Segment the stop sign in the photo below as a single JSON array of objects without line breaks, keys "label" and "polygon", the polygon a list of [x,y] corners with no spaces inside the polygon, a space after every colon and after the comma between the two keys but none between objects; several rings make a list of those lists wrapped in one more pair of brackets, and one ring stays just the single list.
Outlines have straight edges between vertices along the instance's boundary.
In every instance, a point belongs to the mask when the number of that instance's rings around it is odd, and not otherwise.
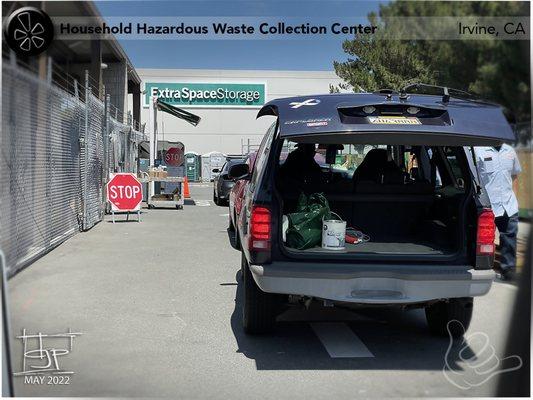
[{"label": "stop sign", "polygon": [[184,160],[184,155],[183,148],[181,147],[170,147],[166,152],[164,158],[165,164],[169,166],[180,166],[183,164]]},{"label": "stop sign", "polygon": [[128,173],[119,173],[115,174],[111,174],[111,178],[107,185],[107,199],[111,204],[114,211],[135,211],[140,209],[140,204],[142,200],[142,188],[141,184],[137,179],[134,174]]}]

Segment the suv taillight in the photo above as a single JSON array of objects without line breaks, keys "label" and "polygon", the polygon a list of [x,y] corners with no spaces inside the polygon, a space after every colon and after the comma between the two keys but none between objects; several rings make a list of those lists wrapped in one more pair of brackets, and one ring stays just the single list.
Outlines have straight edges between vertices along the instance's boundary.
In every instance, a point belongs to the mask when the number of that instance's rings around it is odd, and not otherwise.
[{"label": "suv taillight", "polygon": [[271,242],[271,214],[269,209],[261,206],[253,206],[252,208],[250,222],[250,227],[249,250],[258,251],[269,251]]},{"label": "suv taillight", "polygon": [[486,255],[493,256],[495,252],[495,230],[496,230],[494,213],[489,209],[485,209],[479,214],[478,219],[477,233],[476,254],[479,255]]}]

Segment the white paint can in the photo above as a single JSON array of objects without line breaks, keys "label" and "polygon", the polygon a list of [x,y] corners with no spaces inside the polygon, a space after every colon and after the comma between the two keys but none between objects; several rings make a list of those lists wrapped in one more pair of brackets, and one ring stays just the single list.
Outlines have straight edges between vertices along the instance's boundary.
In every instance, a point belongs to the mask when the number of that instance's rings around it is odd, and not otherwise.
[{"label": "white paint can", "polygon": [[323,220],[322,243],[322,248],[330,250],[344,250],[345,248],[346,221],[338,220]]}]

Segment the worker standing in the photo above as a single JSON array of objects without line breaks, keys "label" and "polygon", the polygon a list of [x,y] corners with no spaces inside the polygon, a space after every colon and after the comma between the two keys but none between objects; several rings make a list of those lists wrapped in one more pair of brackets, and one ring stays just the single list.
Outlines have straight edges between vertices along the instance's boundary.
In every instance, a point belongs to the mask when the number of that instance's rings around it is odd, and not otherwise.
[{"label": "worker standing", "polygon": [[506,143],[500,146],[486,147],[477,147],[475,151],[479,174],[483,186],[490,201],[495,217],[495,222],[500,235],[500,265],[502,280],[512,280],[515,272],[518,223],[518,203],[516,194],[518,187],[518,176],[521,171],[519,160],[513,148]]}]

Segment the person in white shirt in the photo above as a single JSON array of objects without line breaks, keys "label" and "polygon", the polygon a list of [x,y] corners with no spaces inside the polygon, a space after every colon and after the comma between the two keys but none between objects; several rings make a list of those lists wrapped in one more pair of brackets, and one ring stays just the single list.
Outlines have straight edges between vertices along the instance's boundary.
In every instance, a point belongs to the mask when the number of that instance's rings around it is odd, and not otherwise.
[{"label": "person in white shirt", "polygon": [[495,217],[495,222],[500,235],[500,265],[502,278],[509,281],[513,278],[516,266],[516,243],[518,227],[518,203],[516,194],[518,187],[518,176],[521,171],[519,160],[513,148],[506,143],[500,146],[488,147],[476,147],[475,152],[479,175],[483,186],[490,201]]}]

